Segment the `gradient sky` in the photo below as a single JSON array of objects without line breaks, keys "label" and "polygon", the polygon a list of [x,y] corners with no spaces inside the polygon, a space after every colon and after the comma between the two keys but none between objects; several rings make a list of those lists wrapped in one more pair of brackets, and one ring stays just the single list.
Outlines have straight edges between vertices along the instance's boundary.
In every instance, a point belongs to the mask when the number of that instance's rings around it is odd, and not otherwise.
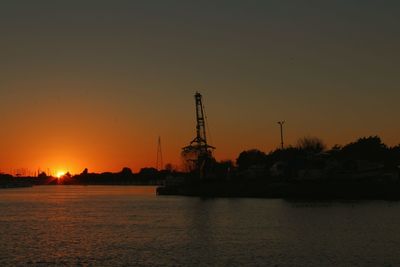
[{"label": "gradient sky", "polygon": [[16,168],[67,170],[76,173],[88,167],[90,171],[117,171],[126,165],[137,172],[141,166],[155,166],[158,134],[162,137],[164,162],[180,163],[180,149],[195,137],[194,96],[196,89],[203,94],[213,143],[217,148],[216,159],[235,159],[242,150],[254,148],[269,151],[279,146],[278,120],[285,120],[286,144],[295,144],[298,138],[309,135],[321,137],[328,145],[348,143],[361,136],[380,135],[388,145],[399,144],[400,84],[400,1],[370,0],[301,1],[295,0],[231,1],[110,1],[1,0],[0,7],[0,170],[5,171]]}]

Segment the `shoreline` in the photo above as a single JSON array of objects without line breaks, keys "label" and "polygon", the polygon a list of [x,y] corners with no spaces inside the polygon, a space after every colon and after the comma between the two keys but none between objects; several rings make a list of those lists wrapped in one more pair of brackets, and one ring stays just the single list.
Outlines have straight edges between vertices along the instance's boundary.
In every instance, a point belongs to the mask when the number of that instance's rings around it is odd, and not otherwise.
[{"label": "shoreline", "polygon": [[181,185],[169,186],[159,186],[156,191],[158,195],[196,196],[199,197],[216,197],[249,198],[292,199],[327,200],[334,199],[357,200],[363,199],[376,200],[400,200],[400,182],[392,182],[388,183],[376,182],[348,182],[337,181],[323,182],[319,181],[295,182],[269,182],[260,180],[258,181],[239,181],[231,182],[210,181],[186,183]]}]

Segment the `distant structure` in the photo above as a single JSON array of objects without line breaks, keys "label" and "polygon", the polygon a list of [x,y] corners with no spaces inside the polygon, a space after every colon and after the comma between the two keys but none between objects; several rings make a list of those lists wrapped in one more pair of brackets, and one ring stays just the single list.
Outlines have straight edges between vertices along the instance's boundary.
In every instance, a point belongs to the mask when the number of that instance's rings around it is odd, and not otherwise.
[{"label": "distant structure", "polygon": [[281,144],[281,148],[283,151],[284,147],[283,132],[283,123],[284,125],[285,121],[279,121],[277,122],[280,126],[280,130]]},{"label": "distant structure", "polygon": [[159,135],[158,140],[157,154],[156,169],[158,170],[162,170],[164,166],[163,163],[162,149],[161,144],[161,138]]},{"label": "distant structure", "polygon": [[202,95],[198,92],[196,92],[195,97],[196,119],[196,136],[190,143],[190,144],[182,149],[182,155],[184,159],[190,166],[190,171],[198,171],[201,177],[203,177],[206,165],[212,158],[212,152],[215,148],[207,143],[205,113],[204,106],[202,100]]}]

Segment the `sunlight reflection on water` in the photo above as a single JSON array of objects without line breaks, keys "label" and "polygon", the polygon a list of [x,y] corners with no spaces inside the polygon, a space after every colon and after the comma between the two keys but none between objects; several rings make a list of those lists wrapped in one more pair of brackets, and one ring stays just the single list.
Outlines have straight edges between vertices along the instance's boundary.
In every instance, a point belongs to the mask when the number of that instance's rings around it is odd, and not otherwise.
[{"label": "sunlight reflection on water", "polygon": [[0,190],[0,266],[30,265],[37,266],[57,265],[78,266],[241,266],[268,266],[272,265],[291,266],[331,266],[344,265],[375,266],[400,265],[398,254],[399,240],[400,203],[379,201],[342,203],[338,202],[312,203],[308,202],[289,202],[282,200],[256,199],[208,199],[166,196],[155,196],[155,187],[115,186],[39,186],[30,188]]}]

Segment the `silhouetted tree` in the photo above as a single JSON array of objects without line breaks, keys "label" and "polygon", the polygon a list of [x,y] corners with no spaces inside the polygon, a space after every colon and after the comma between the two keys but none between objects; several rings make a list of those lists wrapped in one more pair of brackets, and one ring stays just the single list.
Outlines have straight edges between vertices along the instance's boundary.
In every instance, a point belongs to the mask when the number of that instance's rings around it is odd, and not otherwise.
[{"label": "silhouetted tree", "polygon": [[217,163],[222,166],[223,166],[228,169],[229,167],[229,169],[233,169],[234,168],[234,164],[232,160],[223,160]]},{"label": "silhouetted tree", "polygon": [[215,163],[214,170],[216,176],[216,180],[217,179],[223,180],[231,177],[231,174],[234,168],[234,163],[230,160],[222,160],[224,161],[217,162]]},{"label": "silhouetted tree", "polygon": [[133,173],[131,169],[127,167],[124,167],[120,173],[122,176],[132,176]]},{"label": "silhouetted tree", "polygon": [[44,172],[40,172],[42,173],[38,174],[38,178],[47,178],[48,177],[46,173]]},{"label": "silhouetted tree", "polygon": [[331,149],[327,151],[328,157],[329,159],[338,160],[340,159],[342,147],[341,145],[335,144]]},{"label": "silhouetted tree", "polygon": [[139,172],[140,175],[154,175],[158,173],[158,170],[155,168],[149,167],[145,167],[147,168],[142,168]]},{"label": "silhouetted tree", "polygon": [[69,172],[65,173],[62,177],[64,179],[68,179],[72,177],[71,173]]},{"label": "silhouetted tree", "polygon": [[295,147],[290,146],[283,149],[278,149],[269,153],[267,156],[267,166],[270,170],[274,170],[281,169],[282,175],[288,178],[295,176],[298,170],[303,169],[308,165],[308,160],[309,156],[307,152]]},{"label": "silhouetted tree", "polygon": [[391,168],[398,168],[400,165],[400,145],[386,149],[385,161],[384,163],[386,167]]},{"label": "silhouetted tree", "polygon": [[256,149],[251,149],[253,150],[242,151],[236,161],[237,167],[238,165],[239,170],[245,170],[249,168],[250,166],[257,165],[266,164],[266,161],[267,157],[265,153],[261,151]]},{"label": "silhouetted tree", "polygon": [[384,162],[387,157],[388,153],[388,149],[386,145],[381,141],[380,137],[376,136],[372,136],[368,137],[364,137],[359,139],[355,142],[349,144],[343,147],[341,151],[341,155],[346,159],[357,160],[366,160],[376,162]]},{"label": "silhouetted tree", "polygon": [[158,176],[159,172],[156,168],[150,167],[145,167],[147,168],[142,168],[139,172],[139,177],[142,179],[147,180],[152,179],[156,179]]},{"label": "silhouetted tree", "polygon": [[396,145],[398,146],[392,147],[389,149],[390,151],[391,156],[396,159],[396,160],[400,162],[400,145]]},{"label": "silhouetted tree", "polygon": [[271,152],[267,155],[267,161],[270,165],[278,161],[284,161],[286,162],[291,161],[294,159],[302,157],[305,154],[299,148],[290,146],[283,149],[277,149]]},{"label": "silhouetted tree", "polygon": [[13,179],[13,176],[8,174],[0,173],[0,184],[9,182],[10,181]]},{"label": "silhouetted tree", "polygon": [[164,169],[166,169],[164,170],[170,173],[174,171],[173,165],[169,163],[167,164],[166,164]]},{"label": "silhouetted tree", "polygon": [[309,153],[312,153],[316,154],[322,152],[326,149],[326,147],[323,141],[320,139],[316,137],[302,137],[304,138],[300,138],[297,143],[297,147],[302,150]]},{"label": "silhouetted tree", "polygon": [[342,146],[338,144],[335,144],[331,149],[330,151],[340,151],[342,148]]}]

